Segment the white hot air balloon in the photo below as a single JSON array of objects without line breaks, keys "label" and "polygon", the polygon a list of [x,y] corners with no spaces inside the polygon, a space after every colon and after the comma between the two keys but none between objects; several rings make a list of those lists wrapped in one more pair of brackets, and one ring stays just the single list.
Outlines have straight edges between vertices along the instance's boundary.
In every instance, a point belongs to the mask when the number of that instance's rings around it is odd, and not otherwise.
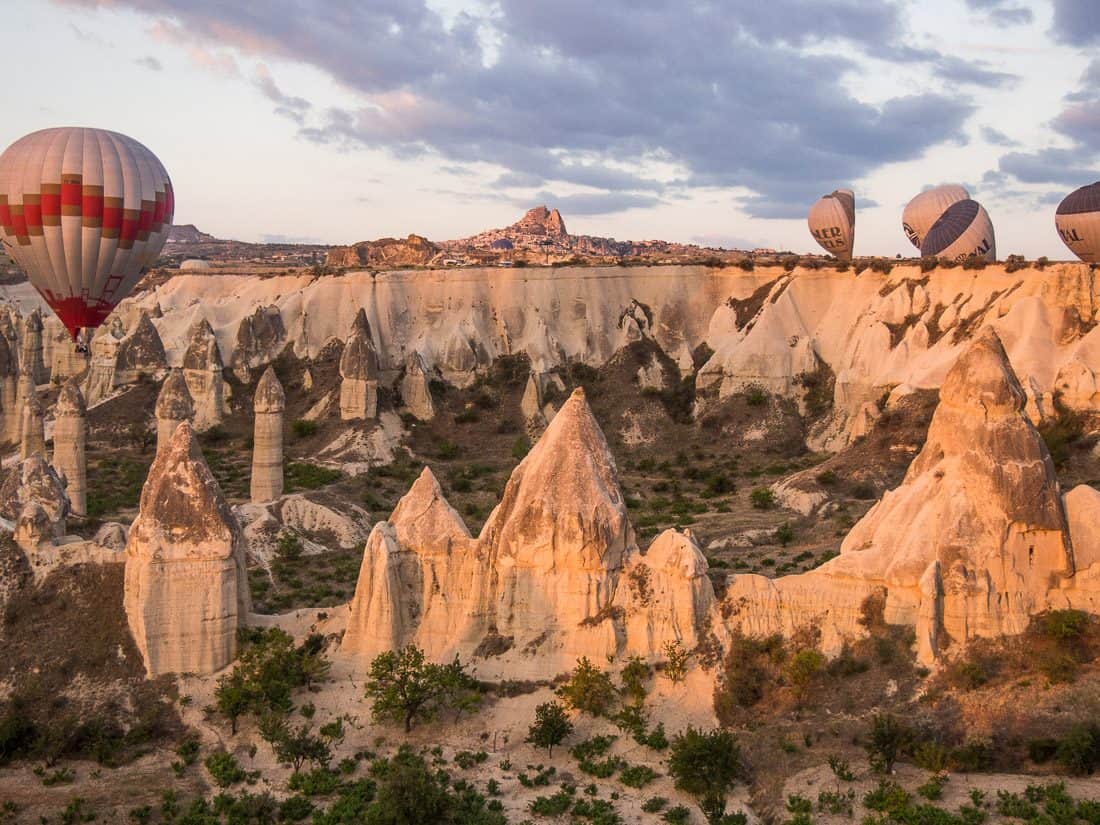
[{"label": "white hot air balloon", "polygon": [[1058,232],[1062,240],[1073,253],[1083,261],[1091,263],[1100,263],[1100,181],[1082,187],[1069,194],[1060,204],[1057,210],[1055,219]]},{"label": "white hot air balloon", "polygon": [[855,202],[854,193],[850,190],[838,190],[822,197],[812,205],[808,215],[808,227],[818,244],[841,260],[850,261],[853,253],[855,229]]},{"label": "white hot air balloon", "polygon": [[913,245],[919,250],[925,237],[932,226],[947,209],[955,203],[970,198],[969,192],[962,186],[955,184],[944,184],[924,191],[912,198],[903,210],[902,221],[903,230]]},{"label": "white hot air balloon", "polygon": [[995,240],[992,222],[985,208],[971,198],[957,202],[949,207],[933,225],[925,236],[920,249],[922,257],[934,257],[960,261],[973,256],[979,257],[991,262],[996,260]]},{"label": "white hot air balloon", "polygon": [[66,127],[37,131],[16,141],[0,155],[0,240],[75,339],[81,329],[98,327],[120,301],[128,295],[159,254],[167,238],[174,210],[173,188],[163,165],[145,146],[124,135],[99,129]]}]

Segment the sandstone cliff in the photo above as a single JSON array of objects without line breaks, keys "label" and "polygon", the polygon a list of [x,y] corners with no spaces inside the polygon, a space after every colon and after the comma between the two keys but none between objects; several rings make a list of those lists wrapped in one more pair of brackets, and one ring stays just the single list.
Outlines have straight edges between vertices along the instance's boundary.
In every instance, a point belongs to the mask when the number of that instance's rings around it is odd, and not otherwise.
[{"label": "sandstone cliff", "polygon": [[332,248],[326,256],[326,265],[337,267],[365,267],[376,266],[395,267],[425,265],[438,254],[439,248],[426,238],[411,233],[406,239],[383,238],[373,241],[363,241],[350,246],[340,246]]}]

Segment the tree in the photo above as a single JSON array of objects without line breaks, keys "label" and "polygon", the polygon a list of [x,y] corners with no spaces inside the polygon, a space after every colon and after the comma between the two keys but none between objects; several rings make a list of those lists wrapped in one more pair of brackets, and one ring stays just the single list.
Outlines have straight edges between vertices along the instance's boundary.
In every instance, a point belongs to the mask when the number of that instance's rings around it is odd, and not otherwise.
[{"label": "tree", "polygon": [[807,648],[799,651],[791,658],[786,667],[786,675],[791,685],[797,703],[800,707],[805,700],[811,686],[824,665],[824,657],[818,650]]},{"label": "tree", "polygon": [[480,701],[480,695],[476,690],[476,682],[467,674],[457,655],[453,662],[445,666],[426,661],[423,651],[411,644],[399,651],[390,651],[380,654],[372,662],[365,695],[373,702],[372,715],[376,721],[401,721],[407,734],[417,719],[431,719],[442,709],[457,709],[459,713]]},{"label": "tree", "polygon": [[292,766],[295,775],[307,761],[323,767],[331,761],[331,751],[328,744],[321,738],[312,734],[312,725],[308,722],[295,727],[290,725],[285,716],[278,714],[268,714],[261,722],[260,730],[263,737],[272,747],[275,755],[280,764]]},{"label": "tree", "polygon": [[215,692],[215,700],[218,711],[228,718],[231,724],[231,733],[236,736],[238,728],[238,719],[251,708],[255,697],[247,684],[241,671],[236,667],[232,672],[222,677],[218,680]]},{"label": "tree", "polygon": [[646,683],[650,674],[650,668],[640,656],[633,656],[627,662],[620,673],[621,683],[621,694],[633,704],[640,705],[644,702],[647,694]]},{"label": "tree", "polygon": [[601,716],[606,714],[614,703],[616,696],[616,691],[610,677],[590,662],[586,657],[582,657],[577,663],[568,681],[558,689],[558,693],[570,707],[593,716]]},{"label": "tree", "polygon": [[727,794],[742,773],[742,763],[740,749],[732,733],[718,728],[706,734],[690,726],[684,733],[676,736],[673,742],[669,759],[669,773],[674,778],[676,788],[690,794],[696,798],[709,823],[720,823],[725,813]]},{"label": "tree", "polygon": [[573,726],[567,715],[564,707],[559,702],[547,702],[537,706],[535,714],[535,722],[530,726],[526,742],[537,747],[548,747],[548,758],[552,756],[552,748],[560,743],[573,732]]},{"label": "tree", "polygon": [[910,738],[910,731],[907,726],[891,714],[876,714],[873,718],[866,748],[870,765],[876,771],[887,774],[891,773],[896,759]]}]

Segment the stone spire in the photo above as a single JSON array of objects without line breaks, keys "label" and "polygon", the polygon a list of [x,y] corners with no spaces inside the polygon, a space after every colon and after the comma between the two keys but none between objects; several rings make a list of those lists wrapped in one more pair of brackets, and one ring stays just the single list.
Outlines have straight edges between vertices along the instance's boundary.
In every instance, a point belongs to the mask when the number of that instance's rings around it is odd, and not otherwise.
[{"label": "stone spire", "polygon": [[415,418],[422,421],[431,420],[435,414],[434,403],[430,386],[430,375],[422,357],[419,352],[413,351],[406,361],[405,372],[400,385],[400,391],[404,405]]},{"label": "stone spire", "polygon": [[25,459],[33,455],[45,455],[45,441],[44,412],[36,390],[30,383],[31,379],[28,374],[24,374],[24,395],[21,413],[21,427],[20,458]]},{"label": "stone spire", "polygon": [[368,321],[364,310],[360,309],[354,320],[351,333],[345,345],[339,366],[341,378],[340,412],[341,420],[372,419],[377,417],[377,397],[379,366]]},{"label": "stone spire", "polygon": [[237,629],[246,621],[250,606],[245,565],[245,550],[240,528],[202,455],[189,422],[178,426],[168,446],[156,456],[142,491],[139,513],[131,528],[127,542],[124,601],[129,626],[151,677],[167,673],[209,674],[227,666],[236,656]]},{"label": "stone spire", "polygon": [[58,473],[64,476],[71,509],[74,514],[80,516],[86,515],[86,405],[78,385],[73,381],[69,381],[62,387],[56,404],[53,437],[53,463]]},{"label": "stone spire", "polygon": [[285,396],[282,386],[270,365],[258,383],[254,399],[255,425],[250,499],[254,503],[268,502],[279,498],[283,491],[283,424],[285,405]]},{"label": "stone spire", "polygon": [[43,356],[43,325],[41,313],[37,307],[25,320],[23,329],[22,352],[21,361],[25,366],[36,385],[44,383],[47,379]]},{"label": "stone spire", "polygon": [[115,385],[134,383],[142,377],[149,378],[156,377],[168,367],[166,352],[160,335],[147,312],[143,310],[139,320],[132,333],[121,340],[117,350],[114,381]]},{"label": "stone spire", "polygon": [[19,440],[19,434],[21,427],[21,410],[18,403],[18,376],[17,361],[6,337],[0,332],[0,438],[13,443]]},{"label": "stone spire", "polygon": [[194,421],[196,429],[203,430],[218,424],[225,415],[224,395],[223,362],[213,328],[205,318],[200,318],[191,328],[188,345],[184,354],[182,364],[183,374],[194,405]]},{"label": "stone spire", "polygon": [[157,450],[158,454],[167,446],[179,425],[185,421],[191,421],[194,413],[192,399],[181,369],[172,369],[163,384],[155,406],[155,413],[157,424]]}]

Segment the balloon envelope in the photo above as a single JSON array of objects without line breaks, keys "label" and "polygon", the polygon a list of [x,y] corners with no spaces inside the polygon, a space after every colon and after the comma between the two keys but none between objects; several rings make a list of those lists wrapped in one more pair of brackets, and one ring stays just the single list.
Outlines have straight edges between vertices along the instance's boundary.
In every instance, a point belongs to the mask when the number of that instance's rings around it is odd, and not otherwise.
[{"label": "balloon envelope", "polygon": [[903,210],[902,221],[903,229],[910,241],[917,249],[921,249],[923,240],[935,222],[955,203],[970,198],[969,192],[963,187],[955,184],[945,184],[921,192],[910,201]]},{"label": "balloon envelope", "polygon": [[1057,210],[1055,219],[1058,233],[1069,249],[1083,261],[1091,263],[1100,262],[1100,181],[1077,189],[1062,201]]},{"label": "balloon envelope", "polygon": [[98,326],[121,300],[127,296],[159,254],[168,234],[175,206],[172,185],[161,163],[145,146],[124,135],[100,129],[64,127],[37,131],[16,141],[0,155],[0,240],[75,339],[78,329]]},{"label": "balloon envelope", "polygon": [[817,243],[839,259],[847,261],[851,260],[854,245],[855,223],[855,204],[854,193],[849,190],[837,190],[832,193],[824,196],[813,204],[808,215],[808,226]]},{"label": "balloon envelope", "polygon": [[967,199],[951,205],[933,225],[925,237],[920,250],[922,256],[962,260],[974,256],[990,261],[996,261],[995,240],[992,222],[984,207],[974,200]]}]

